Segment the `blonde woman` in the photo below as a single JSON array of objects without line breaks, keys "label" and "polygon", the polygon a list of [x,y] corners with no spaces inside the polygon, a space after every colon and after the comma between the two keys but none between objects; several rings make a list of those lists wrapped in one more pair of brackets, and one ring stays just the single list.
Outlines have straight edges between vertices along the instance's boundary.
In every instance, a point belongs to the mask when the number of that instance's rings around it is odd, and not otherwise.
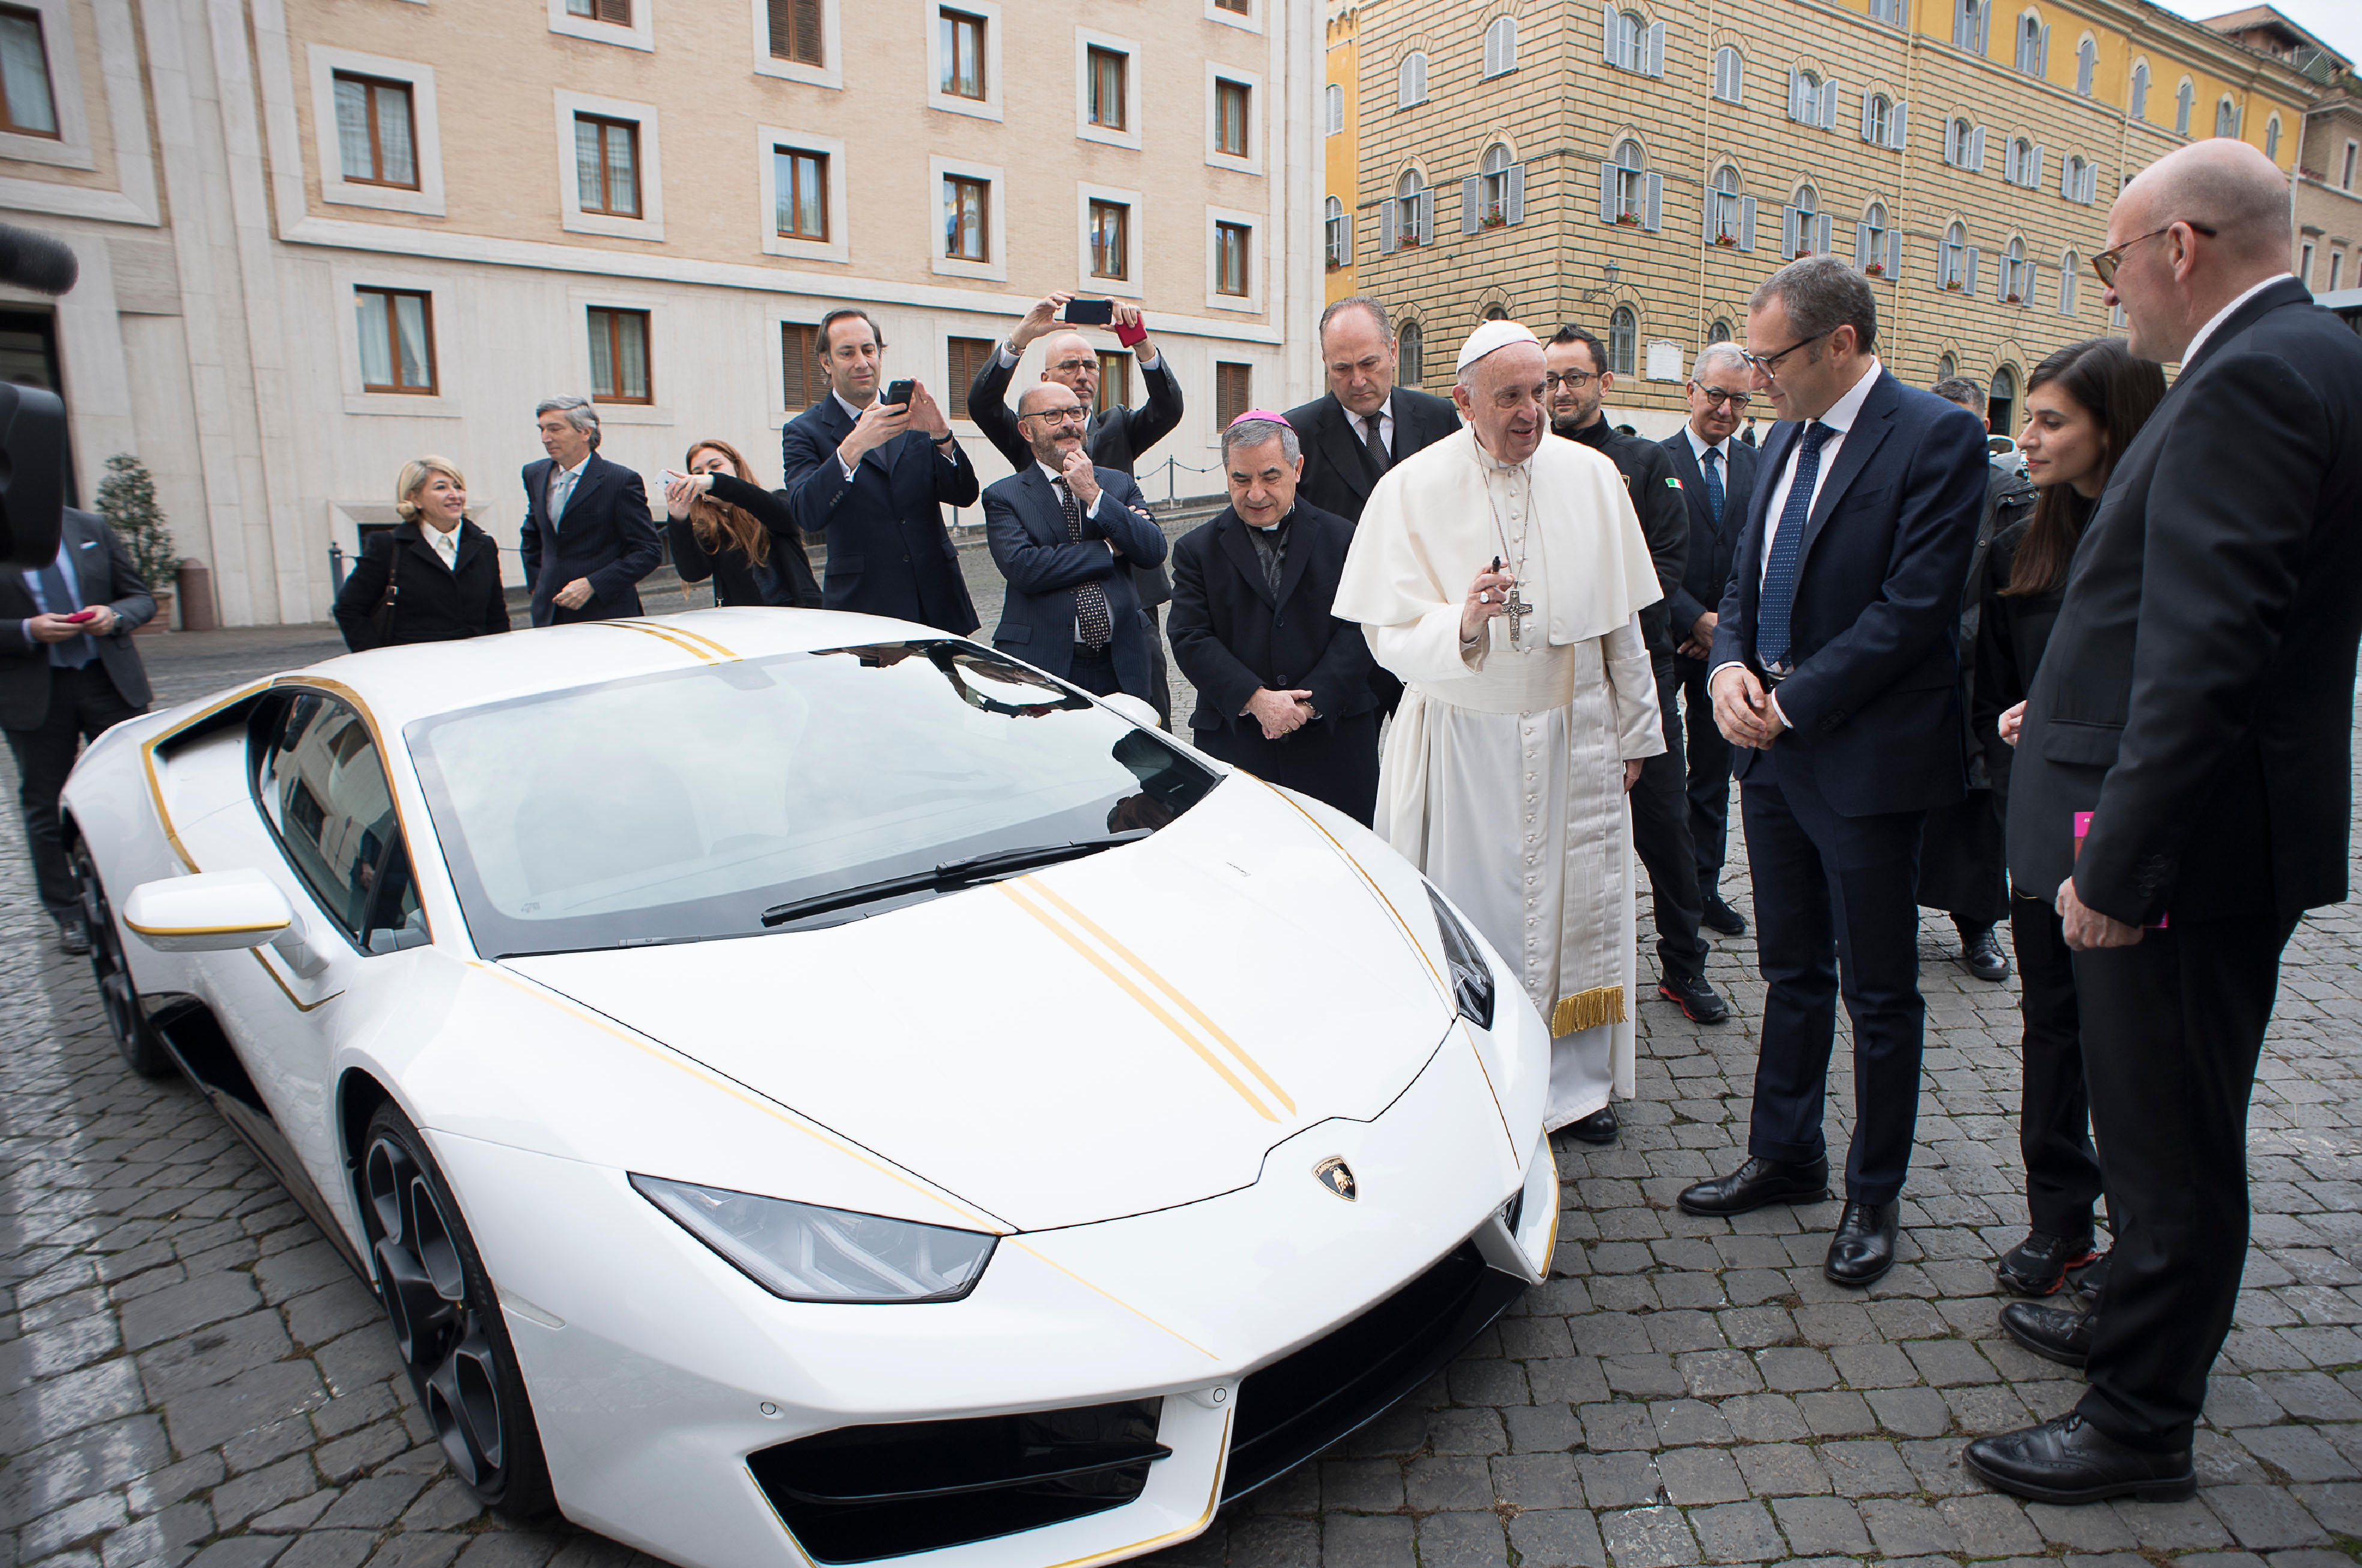
[{"label": "blonde woman", "polygon": [[511,630],[493,541],[466,517],[466,485],[460,471],[448,459],[426,455],[403,466],[395,489],[401,524],[370,537],[337,597],[334,612],[348,648],[356,652],[399,644],[458,640]]}]

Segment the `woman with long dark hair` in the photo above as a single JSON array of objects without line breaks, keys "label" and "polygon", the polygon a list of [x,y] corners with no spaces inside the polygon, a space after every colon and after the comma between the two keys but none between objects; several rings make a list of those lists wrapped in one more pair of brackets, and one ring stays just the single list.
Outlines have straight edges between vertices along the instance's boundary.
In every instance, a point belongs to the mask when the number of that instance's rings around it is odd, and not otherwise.
[{"label": "woman with long dark hair", "polygon": [[[2012,754],[2025,701],[2064,595],[2070,563],[2117,459],[2127,448],[2167,391],[2160,366],[2134,356],[2119,339],[2097,338],[2071,345],[2047,357],[2028,377],[2026,425],[2020,441],[2038,498],[2030,518],[1994,537],[1984,562],[1972,719],[1997,790],[2006,801]],[[1997,1265],[1996,1282],[2012,1294],[2040,1296],[2058,1291],[2070,1271],[2097,1258],[2092,1210],[2103,1189],[2090,1135],[2077,1001],[2070,954],[2050,890],[2014,888],[2010,905],[2024,1024],[2020,1146],[2026,1171],[2031,1234]]]},{"label": "woman with long dark hair", "polygon": [[717,602],[725,606],[819,608],[822,597],[783,494],[765,490],[748,480],[748,467],[734,447],[723,441],[707,438],[691,445],[685,459],[687,476],[670,478],[665,488],[674,566],[686,583],[713,579]]},{"label": "woman with long dark hair", "polygon": [[466,639],[511,630],[496,544],[468,516],[465,479],[451,460],[429,455],[405,464],[396,481],[396,509],[402,523],[370,537],[337,595],[332,610],[348,648],[358,652],[383,646]]}]

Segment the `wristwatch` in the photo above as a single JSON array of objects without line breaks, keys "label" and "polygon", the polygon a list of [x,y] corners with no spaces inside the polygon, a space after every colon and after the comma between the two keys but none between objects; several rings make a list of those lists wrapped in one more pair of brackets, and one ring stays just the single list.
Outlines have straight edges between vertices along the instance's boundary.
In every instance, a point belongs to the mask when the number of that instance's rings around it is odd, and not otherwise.
[{"label": "wristwatch", "polygon": [[939,448],[948,444],[955,444],[956,438],[955,434],[947,432],[944,436],[933,438],[933,444]]}]

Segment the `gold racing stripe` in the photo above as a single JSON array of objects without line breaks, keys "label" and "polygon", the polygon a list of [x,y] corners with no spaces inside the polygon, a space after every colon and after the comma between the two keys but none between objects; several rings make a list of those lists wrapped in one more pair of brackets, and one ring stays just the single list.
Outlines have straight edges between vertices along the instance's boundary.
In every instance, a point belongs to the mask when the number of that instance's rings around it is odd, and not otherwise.
[{"label": "gold racing stripe", "polygon": [[1295,1113],[1295,1102],[1251,1056],[1187,998],[1130,949],[1047,885],[1028,877],[1026,889],[1051,903],[1172,1001],[1262,1082],[1287,1113]]},{"label": "gold racing stripe", "polygon": [[707,650],[668,630],[628,620],[605,620],[574,624],[607,627],[636,632],[655,638],[690,654],[703,663],[712,664],[723,662]]},{"label": "gold racing stripe", "polygon": [[703,634],[672,624],[658,626],[647,621],[634,620],[629,622],[658,634],[687,640],[704,646],[719,657],[734,661],[743,658],[741,654],[715,640]]},{"label": "gold racing stripe", "polygon": [[1112,981],[1177,1037],[1264,1119],[1275,1123],[1281,1120],[1228,1065],[1127,974],[1044,908],[1032,901],[1028,894],[1036,890],[1030,877],[998,883],[996,888]]}]

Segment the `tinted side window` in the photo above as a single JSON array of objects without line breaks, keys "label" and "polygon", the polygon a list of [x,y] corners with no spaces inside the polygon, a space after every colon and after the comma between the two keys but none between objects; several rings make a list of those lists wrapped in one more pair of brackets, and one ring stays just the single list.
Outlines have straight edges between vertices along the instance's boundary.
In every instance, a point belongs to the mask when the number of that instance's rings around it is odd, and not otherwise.
[{"label": "tinted side window", "polygon": [[291,864],[326,911],[357,944],[383,952],[425,938],[387,779],[373,740],[357,711],[324,694],[300,691],[256,737],[255,782],[258,805],[274,829]]}]

